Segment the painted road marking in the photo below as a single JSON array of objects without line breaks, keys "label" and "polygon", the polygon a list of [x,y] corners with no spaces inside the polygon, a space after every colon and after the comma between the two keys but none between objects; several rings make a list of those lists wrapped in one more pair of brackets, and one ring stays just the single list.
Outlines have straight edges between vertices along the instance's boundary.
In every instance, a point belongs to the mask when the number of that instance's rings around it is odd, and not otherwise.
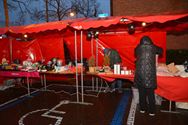
[{"label": "painted road marking", "polygon": [[[29,112],[21,117],[19,121],[18,122],[19,125],[24,125],[24,119],[26,119],[29,115],[39,112],[47,111],[40,116],[49,118],[53,119],[56,119],[56,123],[55,121],[54,125],[60,125],[63,119],[63,117],[61,116],[50,115],[50,113],[54,113],[63,115],[64,114],[67,112],[55,110],[58,108],[63,105],[71,103],[71,102],[67,100],[64,100],[62,101],[58,104],[52,108],[50,109],[41,109]],[[52,125],[51,123],[50,125]]]},{"label": "painted road marking", "polygon": [[113,118],[110,124],[111,125],[122,125],[123,123],[123,119],[125,112],[127,108],[127,106],[129,99],[131,93],[130,90],[129,91],[125,91],[123,96],[117,108]]}]

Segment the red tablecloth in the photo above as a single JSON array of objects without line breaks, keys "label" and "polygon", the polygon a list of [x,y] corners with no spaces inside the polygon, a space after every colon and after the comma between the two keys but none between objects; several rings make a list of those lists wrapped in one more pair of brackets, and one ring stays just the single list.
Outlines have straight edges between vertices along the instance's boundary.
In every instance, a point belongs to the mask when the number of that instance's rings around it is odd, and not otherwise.
[{"label": "red tablecloth", "polygon": [[124,75],[110,74],[104,74],[100,73],[96,75],[106,80],[107,81],[112,82],[116,79],[118,78],[121,79],[127,79],[133,81],[134,79],[134,75]]},{"label": "red tablecloth", "polygon": [[[155,92],[157,94],[167,99],[172,101],[183,102],[188,102],[188,78],[176,77],[158,76],[157,77],[157,88]],[[118,78],[121,79],[129,79],[131,81],[135,80],[133,75],[123,75],[105,74],[97,74],[97,76],[98,76],[110,82],[111,82]]]},{"label": "red tablecloth", "polygon": [[170,77],[158,76],[157,79],[157,88],[155,92],[159,95],[163,97],[172,101],[183,102],[188,102],[188,78],[174,77]]},{"label": "red tablecloth", "polygon": [[27,78],[27,82],[28,92],[29,97],[30,95],[30,91],[29,78],[36,78],[40,77],[39,74],[39,72],[32,72],[18,71],[0,71],[0,76],[5,77],[11,77],[18,78],[22,77]]},{"label": "red tablecloth", "polygon": [[7,77],[30,77],[28,78],[40,77],[38,72],[30,72],[16,71],[0,71],[0,76]]}]

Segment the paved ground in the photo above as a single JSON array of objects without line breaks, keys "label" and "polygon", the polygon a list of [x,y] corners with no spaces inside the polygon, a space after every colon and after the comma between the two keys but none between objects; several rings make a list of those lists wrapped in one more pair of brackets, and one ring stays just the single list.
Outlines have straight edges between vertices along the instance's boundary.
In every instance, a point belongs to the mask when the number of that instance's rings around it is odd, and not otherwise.
[{"label": "paved ground", "polygon": [[[0,93],[0,97],[3,98],[0,103],[2,104],[7,101],[12,99],[18,97],[17,100],[11,102],[11,103],[1,106],[0,111],[0,125],[14,125],[18,124],[23,125],[23,124],[28,125],[70,125],[106,125],[111,124],[113,125],[120,122],[121,123],[126,122],[125,113],[125,108],[131,100],[131,91],[129,90],[124,91],[124,93],[112,92],[114,93],[108,92],[101,92],[97,98],[97,93],[89,91],[85,92],[87,95],[84,96],[84,102],[83,104],[80,96],[79,104],[77,100],[75,92],[75,87],[70,86],[66,86],[52,85],[47,88],[54,91],[37,91],[33,93],[31,97],[28,97],[27,94],[27,89],[19,86],[8,89]],[[26,94],[23,98],[19,96]]]},{"label": "paved ground", "polygon": [[[138,106],[132,101],[132,96],[130,87],[125,86],[124,93],[112,92],[101,92],[98,96],[96,92],[84,91],[85,94],[90,94],[84,96],[84,103],[78,103],[76,97],[76,91],[74,86],[72,86],[73,81],[68,81],[63,84],[55,83],[58,85],[52,85],[53,81],[47,88],[54,91],[38,91],[32,88],[32,92],[34,92],[31,97],[27,96],[27,89],[23,86],[17,85],[4,91],[0,91],[0,125],[57,125],[128,125],[164,125],[188,125],[188,110],[179,110],[180,113],[176,114],[172,113],[164,113],[160,111],[161,107],[157,105],[157,113],[155,117],[151,117],[146,113],[140,115]],[[41,88],[40,84],[35,84],[31,87],[37,88]],[[80,98],[79,102],[81,102],[81,95]],[[4,104],[9,101],[10,103]],[[26,96],[21,96],[25,94]]]}]

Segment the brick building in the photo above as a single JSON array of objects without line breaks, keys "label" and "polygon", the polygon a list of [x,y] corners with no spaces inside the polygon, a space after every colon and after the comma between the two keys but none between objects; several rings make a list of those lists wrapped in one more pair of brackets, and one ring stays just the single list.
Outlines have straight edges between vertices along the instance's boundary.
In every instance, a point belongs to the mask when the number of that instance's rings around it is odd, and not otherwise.
[{"label": "brick building", "polygon": [[[137,16],[154,15],[169,14],[188,13],[188,0],[111,0],[111,15],[113,16],[128,15]],[[180,33],[179,33],[175,35],[173,34],[167,34],[167,49],[188,49],[188,31]]]}]

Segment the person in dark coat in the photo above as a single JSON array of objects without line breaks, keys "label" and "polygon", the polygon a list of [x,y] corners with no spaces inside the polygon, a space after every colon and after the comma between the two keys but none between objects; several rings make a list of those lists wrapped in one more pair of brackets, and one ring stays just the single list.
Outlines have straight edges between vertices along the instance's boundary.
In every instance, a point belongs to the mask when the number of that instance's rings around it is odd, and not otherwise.
[{"label": "person in dark coat", "polygon": [[[135,49],[136,62],[136,66],[134,82],[139,92],[139,99],[140,111],[141,113],[145,113],[146,109],[147,111],[148,109],[150,117],[155,115],[155,98],[154,91],[157,87],[156,70],[156,57],[157,53],[158,55],[162,54],[163,50],[159,47],[153,44],[152,40],[147,36],[143,36],[140,41],[140,42]],[[147,103],[148,101],[148,105]]]},{"label": "person in dark coat", "polygon": [[[104,50],[104,54],[108,56],[110,60],[110,68],[113,69],[114,69],[114,64],[121,64],[122,62],[121,58],[119,54],[115,49],[105,48]],[[118,91],[120,93],[124,92],[122,90],[122,85],[123,81],[120,79],[116,79],[111,85],[112,92],[113,90],[114,92],[117,85]]]}]

